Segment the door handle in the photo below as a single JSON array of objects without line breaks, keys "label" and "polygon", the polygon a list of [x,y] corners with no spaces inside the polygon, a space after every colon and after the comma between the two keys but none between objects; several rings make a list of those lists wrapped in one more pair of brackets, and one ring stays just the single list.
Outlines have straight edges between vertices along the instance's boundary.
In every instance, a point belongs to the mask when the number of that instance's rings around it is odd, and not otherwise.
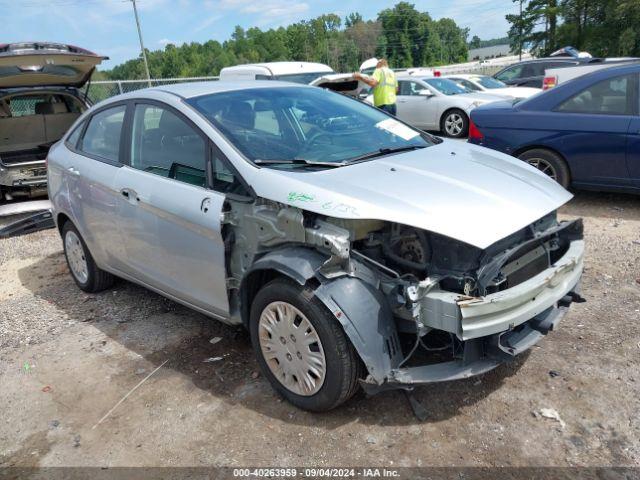
[{"label": "door handle", "polygon": [[203,199],[201,205],[201,210],[203,213],[207,213],[209,210],[211,206],[211,201],[209,197],[207,197]]},{"label": "door handle", "polygon": [[80,174],[79,170],[78,170],[73,167],[70,167],[67,169],[69,173],[75,176],[80,176]]},{"label": "door handle", "polygon": [[120,192],[124,197],[128,199],[130,198],[130,194],[129,190],[125,189],[122,189]]}]

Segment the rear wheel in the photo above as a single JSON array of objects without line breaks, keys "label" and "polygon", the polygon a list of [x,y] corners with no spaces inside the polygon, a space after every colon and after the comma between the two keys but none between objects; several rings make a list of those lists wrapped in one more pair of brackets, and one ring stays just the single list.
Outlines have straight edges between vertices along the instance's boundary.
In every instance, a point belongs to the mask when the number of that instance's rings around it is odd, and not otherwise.
[{"label": "rear wheel", "polygon": [[69,269],[74,280],[80,289],[86,292],[95,293],[103,290],[111,286],[114,281],[114,277],[109,273],[98,268],[85,243],[75,226],[68,220],[64,225],[62,231],[63,246],[65,255]]},{"label": "rear wheel", "polygon": [[360,360],[336,319],[311,292],[286,279],[276,279],[265,286],[258,292],[251,307],[250,330],[252,342],[262,371],[275,389],[291,403],[300,408],[313,411],[326,411],[336,407],[351,397],[358,389],[357,381],[360,375]]},{"label": "rear wheel", "polygon": [[448,136],[454,138],[463,138],[468,135],[469,123],[469,119],[465,112],[459,109],[453,109],[446,112],[441,119],[441,131],[445,133]]},{"label": "rear wheel", "polygon": [[532,149],[520,154],[518,158],[528,163],[547,175],[565,188],[568,188],[570,184],[570,172],[566,163],[557,153],[544,149]]}]

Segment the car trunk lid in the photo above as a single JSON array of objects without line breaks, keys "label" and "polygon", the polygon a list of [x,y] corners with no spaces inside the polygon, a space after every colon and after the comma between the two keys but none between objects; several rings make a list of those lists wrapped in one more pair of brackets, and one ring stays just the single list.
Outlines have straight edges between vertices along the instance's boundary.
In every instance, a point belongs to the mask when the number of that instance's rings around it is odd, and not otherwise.
[{"label": "car trunk lid", "polygon": [[311,82],[310,85],[328,89],[336,92],[355,97],[357,97],[359,94],[366,86],[363,82],[355,79],[352,74],[348,73],[342,74],[330,74],[324,75]]},{"label": "car trunk lid", "polygon": [[0,44],[0,88],[59,86],[82,87],[90,78],[97,65],[108,58],[78,47],[54,43],[29,42],[25,43]]}]

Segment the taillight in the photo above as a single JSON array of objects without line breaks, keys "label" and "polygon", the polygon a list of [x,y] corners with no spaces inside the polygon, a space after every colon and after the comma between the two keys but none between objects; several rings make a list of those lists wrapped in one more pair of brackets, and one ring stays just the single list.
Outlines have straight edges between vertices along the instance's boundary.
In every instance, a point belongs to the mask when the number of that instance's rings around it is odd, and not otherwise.
[{"label": "taillight", "polygon": [[441,72],[437,70],[433,71],[434,78],[435,77],[441,77]]},{"label": "taillight", "polygon": [[472,140],[480,142],[484,139],[484,136],[475,124],[472,119],[470,119],[469,124],[469,129],[468,140],[470,141]]},{"label": "taillight", "polygon": [[556,86],[557,84],[557,77],[553,76],[547,76],[549,77],[544,77],[543,82],[543,87],[542,85],[543,90],[547,90],[552,88]]}]

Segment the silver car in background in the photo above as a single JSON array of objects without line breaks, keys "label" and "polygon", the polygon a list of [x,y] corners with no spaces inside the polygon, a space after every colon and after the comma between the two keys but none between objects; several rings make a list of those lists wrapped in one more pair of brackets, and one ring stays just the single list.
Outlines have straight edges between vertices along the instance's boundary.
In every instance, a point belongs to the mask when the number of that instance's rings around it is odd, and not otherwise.
[{"label": "silver car in background", "polygon": [[440,77],[423,77],[400,73],[397,77],[399,87],[397,99],[397,117],[403,121],[417,128],[430,131],[439,131],[447,136],[455,138],[463,138],[468,135],[469,123],[469,115],[472,109],[488,103],[505,100],[506,96],[474,92],[448,79]]},{"label": "silver car in background", "polygon": [[572,195],[536,169],[513,158],[484,148],[435,138],[361,102],[327,90],[272,81],[243,83],[192,83],[138,91],[104,101],[83,115],[49,154],[49,192],[71,274],[81,290],[94,293],[109,287],[117,276],[139,284],[223,322],[248,328],[260,367],[275,389],[298,407],[316,411],[332,409],[348,399],[360,386],[370,393],[462,378],[486,372],[526,351],[555,326],[573,301],[580,300],[578,289],[583,267],[582,221],[558,222],[556,212]]}]

